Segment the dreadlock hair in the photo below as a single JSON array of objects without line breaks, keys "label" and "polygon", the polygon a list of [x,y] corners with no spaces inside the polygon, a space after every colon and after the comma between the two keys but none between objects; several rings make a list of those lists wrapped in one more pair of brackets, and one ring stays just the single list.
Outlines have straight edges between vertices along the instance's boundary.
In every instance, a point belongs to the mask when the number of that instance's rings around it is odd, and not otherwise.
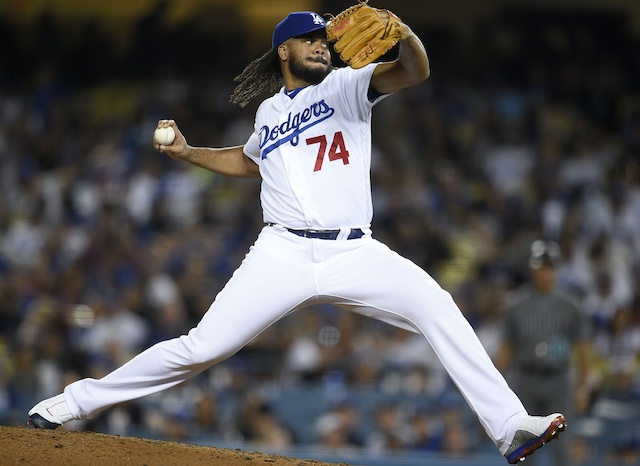
[{"label": "dreadlock hair", "polygon": [[234,90],[230,98],[230,102],[244,107],[253,99],[263,92],[268,92],[275,95],[284,84],[284,80],[281,71],[277,51],[277,47],[273,47],[261,57],[254,60],[248,65],[244,69],[241,74],[234,78],[234,81],[239,83]]}]

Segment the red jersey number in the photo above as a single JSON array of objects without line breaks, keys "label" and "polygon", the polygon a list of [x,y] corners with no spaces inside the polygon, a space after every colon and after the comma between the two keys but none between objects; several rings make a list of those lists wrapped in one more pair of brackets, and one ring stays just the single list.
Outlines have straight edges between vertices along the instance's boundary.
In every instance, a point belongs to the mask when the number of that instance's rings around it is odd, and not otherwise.
[{"label": "red jersey number", "polygon": [[[346,147],[342,133],[338,130],[334,135],[328,154],[329,161],[342,160],[344,165],[349,164],[349,153]],[[321,170],[326,152],[328,143],[325,135],[315,137],[306,139],[307,145],[315,144],[319,144],[318,152],[313,172]]]}]

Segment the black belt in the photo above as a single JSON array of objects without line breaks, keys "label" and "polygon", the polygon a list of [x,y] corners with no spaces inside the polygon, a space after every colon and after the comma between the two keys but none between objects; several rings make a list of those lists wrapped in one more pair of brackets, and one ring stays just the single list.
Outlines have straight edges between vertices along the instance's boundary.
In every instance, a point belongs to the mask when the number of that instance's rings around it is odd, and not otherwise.
[{"label": "black belt", "polygon": [[[283,227],[288,231],[298,236],[308,238],[328,240],[336,240],[341,231],[342,230],[329,230],[307,229],[294,229]],[[347,240],[362,238],[365,234],[362,229],[358,228],[355,229],[351,228]],[[267,226],[275,226],[276,224],[269,222]]]}]

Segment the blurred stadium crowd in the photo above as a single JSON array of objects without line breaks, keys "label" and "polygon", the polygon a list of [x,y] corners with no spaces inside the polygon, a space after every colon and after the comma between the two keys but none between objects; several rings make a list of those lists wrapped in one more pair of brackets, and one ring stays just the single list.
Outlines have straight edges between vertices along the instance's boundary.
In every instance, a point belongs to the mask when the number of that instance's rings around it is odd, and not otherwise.
[{"label": "blurred stadium crowd", "polygon": [[[191,144],[217,146],[244,143],[251,131],[254,106],[239,110],[227,103],[235,75],[254,57],[208,43],[199,48],[175,30],[170,39],[177,66],[156,65],[142,52],[168,34],[147,22],[126,56],[104,64],[88,53],[107,39],[91,35],[70,52],[47,49],[47,32],[20,50],[37,54],[32,65],[9,66],[16,52],[3,47],[0,77],[0,423],[23,425],[30,406],[80,377],[101,377],[152,343],[184,333],[197,322],[241,260],[260,228],[259,182],[226,179],[169,159],[151,148],[152,133],[159,118],[175,118]],[[527,279],[527,250],[534,238],[554,239],[561,245],[560,285],[575,295],[591,319],[593,333],[589,377],[592,404],[576,423],[576,453],[585,462],[598,455],[617,464],[639,464],[640,426],[624,423],[638,418],[640,404],[640,46],[615,25],[547,30],[523,23],[491,38],[493,56],[468,52],[476,70],[466,74],[436,35],[421,34],[432,57],[433,76],[426,84],[383,101],[374,113],[374,235],[430,272],[452,294],[493,357],[500,343],[501,311],[508,296]],[[491,448],[423,338],[328,307],[316,307],[292,315],[270,328],[232,358],[182,387],[108,410],[92,421],[71,423],[69,428],[188,441],[250,442],[266,449],[300,445],[367,451],[436,451],[463,455]],[[8,43],[18,37],[7,23],[1,35]],[[42,31],[56,27],[43,16]]]}]

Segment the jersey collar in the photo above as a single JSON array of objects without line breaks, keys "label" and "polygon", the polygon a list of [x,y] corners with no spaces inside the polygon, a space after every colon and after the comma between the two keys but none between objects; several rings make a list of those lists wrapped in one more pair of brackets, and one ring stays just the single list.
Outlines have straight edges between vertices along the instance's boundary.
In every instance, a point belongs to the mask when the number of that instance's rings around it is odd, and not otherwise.
[{"label": "jersey collar", "polygon": [[305,87],[301,87],[290,90],[284,90],[285,95],[286,95],[291,99],[295,98],[296,95],[303,89],[308,86],[303,86]]}]

